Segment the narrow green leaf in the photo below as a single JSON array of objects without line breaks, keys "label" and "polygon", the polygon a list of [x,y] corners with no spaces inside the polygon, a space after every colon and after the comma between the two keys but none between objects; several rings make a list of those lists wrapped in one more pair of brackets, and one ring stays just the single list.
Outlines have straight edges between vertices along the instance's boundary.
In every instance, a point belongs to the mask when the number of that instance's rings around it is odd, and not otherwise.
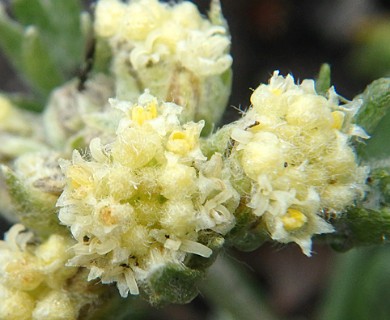
[{"label": "narrow green leaf", "polygon": [[49,17],[46,12],[44,12],[43,8],[39,0],[11,0],[11,10],[16,20],[26,26],[33,25],[38,27],[43,30],[47,30],[51,28]]},{"label": "narrow green leaf", "polygon": [[389,246],[366,249],[354,250],[339,257],[335,272],[327,293],[324,305],[320,311],[319,320],[341,320],[348,319],[361,320],[370,319],[387,320],[390,310],[387,300],[389,295],[390,281],[389,261],[390,255]]},{"label": "narrow green leaf", "polygon": [[270,309],[265,298],[265,295],[248,272],[247,268],[233,261],[220,256],[207,272],[207,277],[200,285],[202,295],[206,297],[211,303],[211,308],[217,308],[225,314],[225,319],[238,320],[251,320],[255,319],[270,320],[279,319]]},{"label": "narrow green leaf", "polygon": [[318,94],[325,96],[327,92],[331,86],[331,72],[330,65],[326,63],[325,63],[321,65],[318,76],[317,77],[315,86]]},{"label": "narrow green leaf", "polygon": [[23,37],[23,27],[9,18],[5,12],[2,4],[0,2],[0,47],[7,57],[11,62],[15,68],[20,69],[19,67],[21,59],[21,45]]},{"label": "narrow green leaf", "polygon": [[37,92],[47,96],[53,88],[61,84],[64,80],[57,67],[48,52],[43,42],[40,34],[35,27],[28,27],[24,35],[24,39],[22,47],[22,62],[23,70],[27,79],[30,84]]}]

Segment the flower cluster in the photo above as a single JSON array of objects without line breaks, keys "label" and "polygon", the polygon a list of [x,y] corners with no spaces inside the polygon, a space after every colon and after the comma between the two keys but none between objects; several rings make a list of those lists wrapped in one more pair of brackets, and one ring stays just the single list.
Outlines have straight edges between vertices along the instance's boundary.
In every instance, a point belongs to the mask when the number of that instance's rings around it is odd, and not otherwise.
[{"label": "flower cluster", "polygon": [[324,221],[323,216],[328,213],[336,215],[342,212],[364,193],[364,186],[368,168],[358,166],[355,153],[349,143],[351,136],[356,135],[366,138],[364,131],[351,123],[352,119],[360,105],[359,100],[343,105],[339,105],[338,97],[333,88],[328,91],[328,98],[316,94],[313,80],[305,80],[300,84],[295,84],[292,76],[282,77],[275,71],[268,85],[262,84],[254,92],[251,98],[252,106],[242,119],[232,126],[231,132],[232,146],[230,161],[232,166],[238,166],[242,175],[250,180],[250,200],[247,204],[256,216],[262,217],[268,231],[273,239],[281,243],[296,242],[307,256],[311,254],[311,239],[314,234],[333,232],[333,227]]},{"label": "flower cluster", "polygon": [[223,73],[232,65],[232,59],[228,52],[230,43],[225,26],[213,25],[210,21],[203,18],[194,4],[187,2],[182,2],[174,6],[167,5],[154,0],[144,0],[132,1],[128,4],[115,0],[104,0],[99,2],[97,8],[95,29],[98,35],[105,38],[110,38],[112,45],[116,47],[125,46],[130,52],[129,59],[135,69],[143,68],[167,59],[177,62],[183,67],[197,74],[204,76]]},{"label": "flower cluster", "polygon": [[96,12],[95,31],[99,37],[108,41],[112,49],[113,55],[112,69],[116,79],[116,88],[117,98],[134,101],[144,89],[149,89],[153,95],[165,101],[172,101],[184,107],[181,117],[186,121],[207,119],[212,124],[219,120],[226,105],[230,90],[230,68],[233,60],[229,53],[230,41],[227,29],[221,17],[219,2],[213,1],[209,20],[203,17],[193,3],[184,1],[174,5],[163,4],[155,0],[135,0],[125,3],[118,0],[103,0],[98,2]]},{"label": "flower cluster", "polygon": [[0,241],[0,295],[1,299],[0,310],[0,318],[6,320],[24,320],[29,319],[66,320],[77,319],[81,307],[90,302],[94,295],[81,295],[77,292],[70,289],[67,280],[72,278],[79,269],[65,266],[66,261],[71,257],[69,250],[72,240],[53,234],[41,245],[34,244],[33,234],[26,231],[24,225],[16,224],[7,233],[4,241]]},{"label": "flower cluster", "polygon": [[98,138],[91,141],[88,154],[82,157],[78,151],[74,151],[72,161],[64,161],[62,165],[67,184],[57,204],[60,208],[58,217],[62,223],[70,227],[73,237],[78,241],[74,247],[75,257],[68,261],[70,265],[87,267],[90,271],[89,279],[100,278],[103,283],[116,282],[121,295],[138,294],[139,288],[155,270],[168,264],[183,265],[187,254],[193,254],[208,258],[212,254],[212,250],[198,240],[201,230],[209,230],[224,235],[234,226],[235,219],[232,213],[237,205],[238,196],[228,181],[229,176],[223,166],[221,155],[216,154],[209,160],[202,153],[199,147],[199,136],[204,122],[196,123],[190,122],[182,126],[177,118],[182,108],[172,103],[158,103],[157,99],[146,92],[141,96],[136,104],[111,99],[111,105],[123,112],[123,117],[119,123],[115,140],[104,146]]}]

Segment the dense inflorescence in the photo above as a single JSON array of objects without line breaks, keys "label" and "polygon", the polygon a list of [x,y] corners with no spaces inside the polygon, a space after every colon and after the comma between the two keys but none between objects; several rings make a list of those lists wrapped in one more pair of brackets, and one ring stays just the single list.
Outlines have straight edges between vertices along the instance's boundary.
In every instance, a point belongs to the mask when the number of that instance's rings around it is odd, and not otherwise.
[{"label": "dense inflorescence", "polygon": [[295,84],[292,76],[284,77],[275,72],[268,85],[262,84],[254,92],[251,98],[252,106],[239,121],[229,126],[230,137],[233,144],[229,160],[233,169],[239,177],[237,183],[239,189],[245,179],[250,179],[250,187],[243,190],[249,194],[248,207],[252,208],[254,215],[261,217],[272,239],[282,243],[293,242],[299,244],[305,254],[310,256],[311,248],[311,238],[316,234],[333,232],[333,227],[323,220],[325,212],[337,215],[343,212],[364,194],[368,168],[358,166],[355,152],[350,144],[352,135],[367,138],[364,131],[351,122],[361,103],[356,101],[341,106],[333,87],[329,90],[327,98],[316,93],[314,80],[305,80],[300,84]]},{"label": "dense inflorescence", "polygon": [[79,242],[74,247],[75,257],[69,261],[71,265],[83,266],[90,269],[89,279],[100,277],[103,283],[116,282],[122,296],[127,296],[128,292],[138,294],[138,285],[144,283],[152,273],[160,267],[171,263],[182,265],[188,252],[208,258],[212,252],[207,246],[198,242],[199,232],[203,230],[211,230],[224,236],[234,225],[235,218],[232,213],[237,205],[238,195],[230,185],[228,173],[223,167],[221,155],[217,154],[208,160],[199,149],[199,135],[204,123],[190,122],[182,126],[177,118],[182,108],[172,103],[160,103],[150,94],[144,93],[136,104],[112,100],[112,104],[123,111],[123,117],[119,124],[115,141],[103,146],[98,138],[91,141],[88,154],[83,157],[78,151],[74,152],[72,161],[63,162],[62,166],[67,180],[67,185],[58,202],[60,207],[59,216],[61,222],[70,227],[73,236]]}]

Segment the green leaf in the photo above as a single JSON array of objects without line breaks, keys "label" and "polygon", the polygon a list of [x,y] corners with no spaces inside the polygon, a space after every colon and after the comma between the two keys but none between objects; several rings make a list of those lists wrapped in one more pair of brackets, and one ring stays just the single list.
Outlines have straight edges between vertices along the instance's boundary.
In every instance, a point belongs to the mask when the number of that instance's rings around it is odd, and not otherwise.
[{"label": "green leaf", "polygon": [[356,97],[363,100],[363,104],[359,111],[356,118],[357,124],[361,126],[370,134],[374,132],[379,123],[388,112],[390,108],[390,78],[382,78],[372,82],[365,90],[362,94]]},{"label": "green leaf", "polygon": [[390,155],[390,145],[388,142],[390,135],[390,78],[381,78],[371,83],[362,94],[358,95],[355,99],[361,99],[363,103],[356,117],[356,124],[362,127],[371,137],[365,144],[361,144],[356,147],[359,155],[366,159],[384,157],[382,156]]},{"label": "green leaf", "polygon": [[36,112],[40,112],[43,110],[44,106],[43,104],[38,102],[34,97],[21,93],[12,93],[4,92],[0,91],[0,95],[4,95],[5,96],[16,106],[22,109],[31,111]]},{"label": "green leaf", "polygon": [[34,26],[39,30],[43,43],[46,45],[48,53],[56,64],[58,69],[68,78],[73,73],[80,63],[82,58],[83,44],[80,21],[81,2],[78,0],[53,0],[49,1],[43,0],[12,0],[11,7],[13,12],[17,20],[27,26]]},{"label": "green leaf", "polygon": [[[26,26],[33,25],[38,27],[44,30],[51,28],[50,23],[49,17],[47,12],[45,12],[39,0],[11,0],[11,10],[17,21]],[[54,0],[55,3],[58,0]]]},{"label": "green leaf", "polygon": [[157,269],[148,277],[146,291],[149,296],[150,301],[152,305],[160,306],[169,303],[177,303],[182,304],[187,303],[194,299],[198,293],[198,290],[196,284],[203,276],[203,272],[191,269],[184,266],[172,263],[170,263]]},{"label": "green leaf", "polygon": [[34,0],[40,2],[45,14],[48,15],[50,23],[50,28],[46,30],[42,30],[46,41],[50,41],[49,45],[56,44],[51,46],[50,45],[50,50],[57,64],[59,64],[66,74],[76,71],[73,69],[78,67],[82,59],[83,49],[83,40],[80,21],[81,1],[77,0],[53,0],[49,1],[43,0]]},{"label": "green leaf", "polygon": [[16,69],[20,71],[21,51],[21,47],[23,36],[23,27],[17,23],[8,18],[1,3],[0,4],[0,47]]},{"label": "green leaf", "polygon": [[368,199],[375,199],[375,205],[379,207],[390,207],[390,157],[383,160],[371,162],[368,163],[371,169],[370,178],[368,184],[371,188],[365,197]]},{"label": "green leaf", "polygon": [[278,319],[269,308],[262,289],[248,271],[250,271],[245,266],[229,259],[224,258],[220,256],[207,273],[207,278],[201,284],[201,294],[206,297],[209,302],[212,309],[218,308],[218,311],[222,311],[225,316],[220,319],[243,320],[251,320],[256,319],[273,320]]},{"label": "green leaf", "polygon": [[25,76],[30,84],[37,92],[46,96],[50,93],[52,89],[64,82],[64,80],[57,68],[55,63],[50,56],[38,30],[34,27],[28,27],[24,35],[24,39],[22,47],[22,65]]},{"label": "green leaf", "polygon": [[361,99],[363,100],[363,104],[358,113],[356,117],[357,124],[365,129],[369,134],[373,134],[376,128],[380,122],[390,109],[390,78],[382,78],[377,80],[376,80],[369,85],[367,87],[363,93],[355,98]]},{"label": "green leaf", "polygon": [[327,92],[331,86],[331,72],[330,65],[326,63],[325,63],[321,65],[319,73],[317,77],[315,87],[318,94],[325,96]]},{"label": "green leaf", "polygon": [[333,222],[336,232],[332,234],[326,235],[326,237],[333,248],[339,251],[345,251],[358,246],[381,245],[390,243],[390,208],[386,207],[376,210],[356,207],[350,209],[340,217]]},{"label": "green leaf", "polygon": [[364,151],[362,153],[363,158],[368,159],[373,159],[371,158],[380,159],[387,158],[390,154],[390,145],[389,141],[390,137],[390,113],[387,113],[378,124],[374,131],[371,135],[371,138],[366,141],[366,144],[363,149],[361,145],[360,150]]},{"label": "green leaf", "polygon": [[229,246],[233,246],[239,250],[248,252],[256,249],[270,239],[263,222],[261,218],[258,217],[253,214],[253,210],[246,206],[245,202],[241,202],[240,205],[234,213],[236,218],[236,224],[234,228],[227,234],[227,242]]},{"label": "green leaf", "polygon": [[390,293],[390,270],[389,266],[390,256],[389,246],[366,249],[361,249],[352,251],[339,257],[334,276],[329,287],[325,302],[321,311],[320,320],[342,320],[346,319],[363,320],[370,319],[383,320],[387,320],[390,313],[390,306],[387,301]]}]

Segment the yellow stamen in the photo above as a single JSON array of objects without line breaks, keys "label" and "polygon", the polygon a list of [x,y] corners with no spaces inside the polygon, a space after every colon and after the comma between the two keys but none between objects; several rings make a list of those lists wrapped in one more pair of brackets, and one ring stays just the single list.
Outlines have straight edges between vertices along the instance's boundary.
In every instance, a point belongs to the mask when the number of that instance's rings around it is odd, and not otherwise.
[{"label": "yellow stamen", "polygon": [[341,129],[344,121],[345,115],[343,112],[339,111],[335,111],[331,113],[333,118],[333,121],[332,128],[339,130]]},{"label": "yellow stamen", "polygon": [[282,94],[284,92],[279,88],[273,88],[272,90],[271,88],[271,93],[273,93],[273,94],[278,96]]},{"label": "yellow stamen", "polygon": [[307,217],[300,211],[296,209],[289,208],[286,214],[281,218],[283,223],[284,229],[287,231],[294,231],[301,228],[307,221]]},{"label": "yellow stamen", "polygon": [[182,131],[175,131],[173,132],[172,132],[169,138],[167,145],[167,149],[173,152],[184,155],[194,148],[194,142],[191,136]]},{"label": "yellow stamen", "polygon": [[184,132],[180,131],[175,131],[174,133],[173,131],[170,137],[170,139],[175,140],[182,139],[186,139],[186,136]]},{"label": "yellow stamen", "polygon": [[131,119],[139,125],[142,125],[145,121],[150,120],[156,118],[158,114],[157,111],[157,106],[155,101],[151,101],[146,107],[138,106],[138,105],[134,107],[131,111]]}]

